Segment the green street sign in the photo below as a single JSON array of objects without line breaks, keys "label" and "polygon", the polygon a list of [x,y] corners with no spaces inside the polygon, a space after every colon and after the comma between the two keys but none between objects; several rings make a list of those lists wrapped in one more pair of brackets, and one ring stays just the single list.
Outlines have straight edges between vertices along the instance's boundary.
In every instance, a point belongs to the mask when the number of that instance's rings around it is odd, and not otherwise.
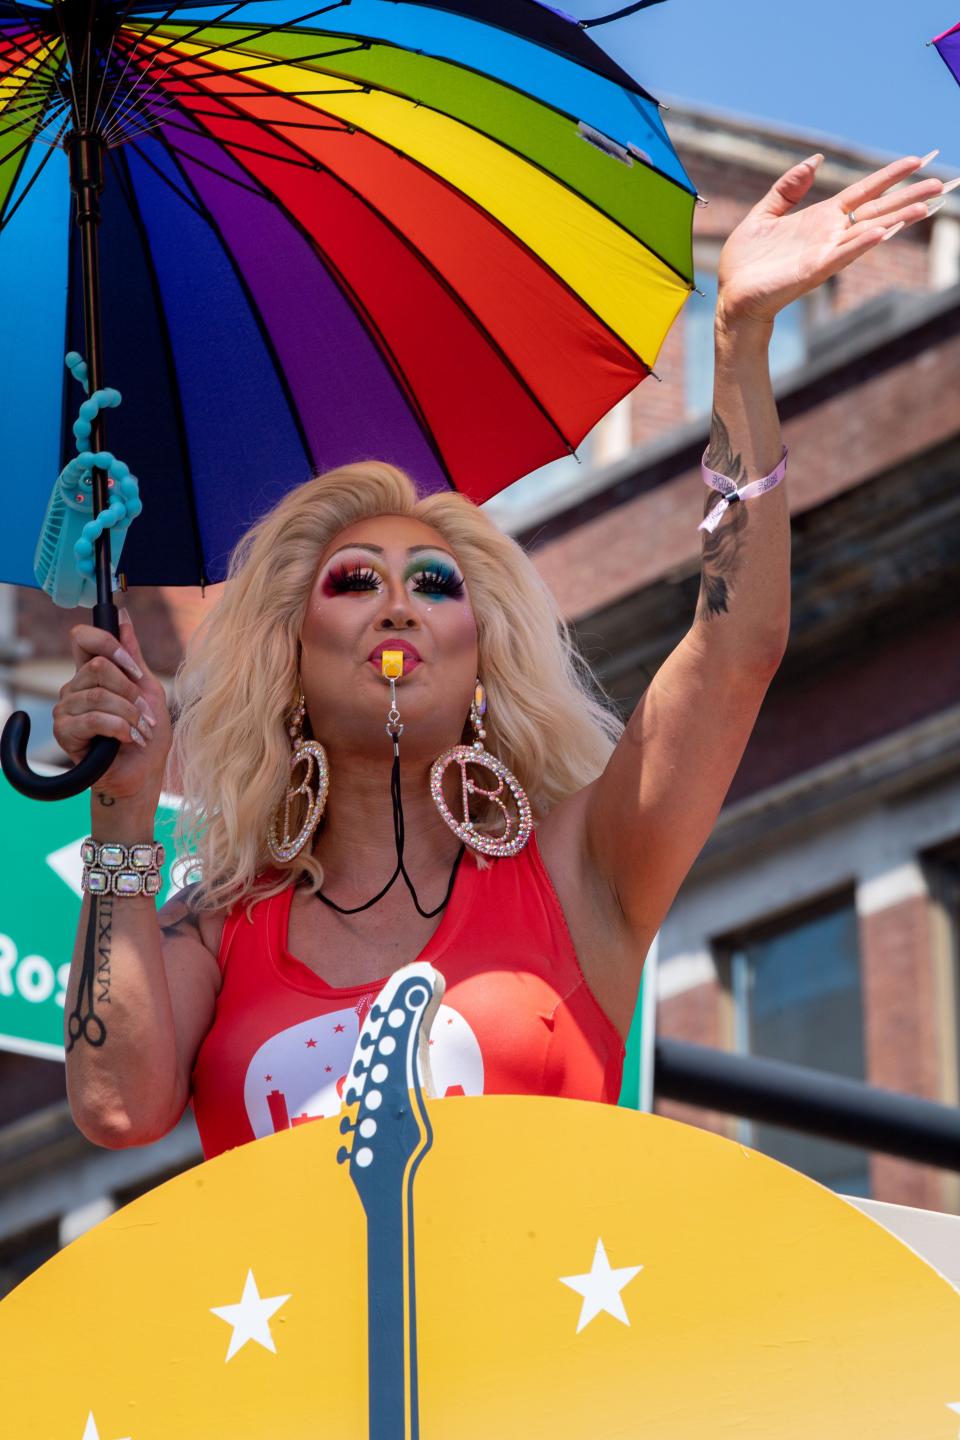
[{"label": "green street sign", "polygon": [[[89,794],[50,804],[26,799],[0,779],[0,1049],[53,1059],[63,1060],[64,999],[81,902],[81,841],[90,833]],[[646,961],[638,1001],[627,1044],[620,1105],[642,1110],[652,1110],[657,943],[655,939]],[[169,877],[173,854],[172,837],[179,803],[176,797],[164,796],[158,811],[155,833],[168,849],[159,901],[165,901],[176,889]]]},{"label": "green street sign", "polygon": [[[90,832],[90,802],[88,793],[60,802],[39,802],[26,799],[0,779],[0,1049],[62,1061],[65,992],[81,903],[81,842]],[[160,897],[164,901],[175,888],[171,885],[172,839],[178,803],[175,797],[163,796],[154,832],[168,850]]]}]

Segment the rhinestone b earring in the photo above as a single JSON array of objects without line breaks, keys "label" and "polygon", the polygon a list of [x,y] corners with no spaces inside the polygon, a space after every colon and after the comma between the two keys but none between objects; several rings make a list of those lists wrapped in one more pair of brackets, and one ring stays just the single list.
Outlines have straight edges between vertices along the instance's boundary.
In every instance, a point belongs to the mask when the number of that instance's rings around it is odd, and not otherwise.
[{"label": "rhinestone b earring", "polygon": [[[432,798],[444,821],[462,841],[473,849],[495,857],[515,856],[526,844],[532,828],[532,814],[529,800],[521,785],[503,763],[482,745],[486,736],[483,721],[487,706],[485,689],[478,677],[469,714],[475,735],[474,744],[453,746],[439,756],[431,766],[430,785]],[[505,830],[500,836],[489,836],[477,830],[469,816],[469,798],[472,793],[490,800],[504,813]],[[444,772],[452,762],[460,768],[462,817],[458,822],[446,804],[442,788]],[[484,789],[467,776],[468,765],[492,771],[498,781],[496,789]],[[502,797],[506,785],[517,806],[517,815],[512,818]]]},{"label": "rhinestone b earring", "polygon": [[[303,740],[302,728],[306,711],[305,698],[301,687],[296,704],[288,717],[288,730],[291,740],[291,783],[295,769],[305,765],[305,772],[300,783],[287,789],[282,805],[282,833],[280,829],[280,812],[272,818],[267,838],[267,846],[275,861],[285,862],[295,858],[309,842],[324,811],[329,787],[329,763],[324,747],[316,740]],[[307,800],[307,814],[298,833],[291,838],[290,827],[291,808],[299,794]]]}]

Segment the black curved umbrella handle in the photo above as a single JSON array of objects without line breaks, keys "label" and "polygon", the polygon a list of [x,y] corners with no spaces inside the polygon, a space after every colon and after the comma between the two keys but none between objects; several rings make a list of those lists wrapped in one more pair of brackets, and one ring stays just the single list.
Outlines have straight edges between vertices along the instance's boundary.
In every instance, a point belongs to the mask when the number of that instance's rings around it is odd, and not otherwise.
[{"label": "black curved umbrella handle", "polygon": [[[120,742],[112,737],[97,737],[82,760],[69,770],[51,775],[41,775],[31,769],[26,757],[31,723],[26,711],[15,711],[8,719],[0,736],[0,765],[9,783],[26,798],[51,801],[66,799],[82,793],[100,778],[112,764],[119,750]],[[93,607],[93,622],[96,627],[106,630],[115,638],[119,638],[119,617],[112,598],[106,604],[98,603]]]}]

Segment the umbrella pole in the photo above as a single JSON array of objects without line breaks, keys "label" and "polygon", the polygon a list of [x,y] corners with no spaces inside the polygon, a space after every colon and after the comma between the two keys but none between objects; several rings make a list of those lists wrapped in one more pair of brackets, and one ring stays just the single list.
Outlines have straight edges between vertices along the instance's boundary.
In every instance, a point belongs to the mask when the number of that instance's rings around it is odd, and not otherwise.
[{"label": "umbrella pole", "polygon": [[[69,158],[71,187],[76,200],[76,220],[80,230],[86,353],[90,394],[100,388],[102,359],[98,230],[100,215],[99,201],[103,186],[103,142],[100,134],[82,127],[67,134],[64,142]],[[9,717],[0,737],[0,765],[10,785],[29,798],[44,800],[66,799],[83,792],[105,773],[117,755],[120,741],[111,737],[96,737],[81,762],[65,772],[44,776],[31,770],[26,756],[31,722],[25,711],[16,711]],[[94,546],[97,599],[93,607],[92,624],[119,638],[119,618],[112,596],[110,529],[106,527]],[[108,504],[107,476],[103,470],[93,469],[93,514],[99,514]],[[104,449],[105,429],[102,413],[93,419],[89,447],[95,452]]]},{"label": "umbrella pole", "polygon": [[[76,200],[76,222],[80,230],[82,282],[85,330],[85,357],[87,362],[90,395],[102,387],[102,347],[98,229],[100,221],[100,197],[103,187],[103,141],[98,133],[84,129],[70,131],[64,142],[69,157],[71,189]],[[97,600],[93,608],[93,624],[119,637],[119,619],[112,597],[110,530],[107,526],[95,543],[95,562]],[[93,514],[99,514],[108,504],[107,475],[102,469],[93,469]],[[102,410],[92,421],[90,449],[95,452],[105,449],[105,423]]]}]

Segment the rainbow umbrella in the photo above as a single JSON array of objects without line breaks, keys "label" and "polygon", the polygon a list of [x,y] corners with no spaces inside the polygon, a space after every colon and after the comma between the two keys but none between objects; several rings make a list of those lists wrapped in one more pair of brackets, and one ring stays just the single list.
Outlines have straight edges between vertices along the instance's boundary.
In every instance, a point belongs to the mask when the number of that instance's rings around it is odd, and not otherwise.
[{"label": "rainbow umbrella", "polygon": [[[221,579],[239,534],[286,490],[319,469],[374,456],[407,468],[423,493],[454,487],[480,503],[520,476],[573,449],[599,418],[650,372],[667,331],[693,286],[691,236],[695,191],[671,146],[655,100],[593,41],[583,23],[534,0],[421,4],[403,0],[339,0],[304,11],[304,0],[240,0],[223,8],[188,0],[0,0],[0,394],[0,450],[18,483],[8,488],[8,518],[0,539],[0,579],[34,585],[33,552],[53,477],[74,449],[71,428],[79,395],[62,368],[65,349],[88,355],[92,390],[109,380],[123,390],[123,407],[111,413],[109,446],[139,474],[145,517],[127,536],[121,568],[130,584],[203,584]],[[97,561],[99,606],[110,605],[111,560],[101,541]],[[90,448],[107,443],[97,420]]]},{"label": "rainbow umbrella", "polygon": [[954,77],[960,85],[960,22],[953,27],[931,41]]}]

